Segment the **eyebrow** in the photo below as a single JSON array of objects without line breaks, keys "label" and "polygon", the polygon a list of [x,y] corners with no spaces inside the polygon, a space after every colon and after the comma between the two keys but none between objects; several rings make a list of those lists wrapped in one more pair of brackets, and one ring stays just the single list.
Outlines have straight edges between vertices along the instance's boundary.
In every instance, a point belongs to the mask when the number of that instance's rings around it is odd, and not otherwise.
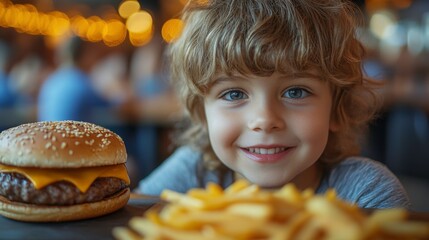
[{"label": "eyebrow", "polygon": [[300,72],[296,73],[280,75],[282,77],[284,77],[288,79],[304,78],[315,79],[319,79],[320,77],[316,73],[306,72]]},{"label": "eyebrow", "polygon": [[214,78],[211,82],[209,86],[210,87],[212,87],[222,82],[227,82],[239,80],[240,81],[245,81],[246,79],[242,77],[238,76],[219,76],[221,77]]},{"label": "eyebrow", "polygon": [[[321,78],[317,75],[317,74],[309,72],[300,72],[296,73],[286,74],[281,74],[276,78],[281,78],[291,80],[295,79],[299,79],[303,78],[317,80]],[[231,75],[233,76],[222,76],[215,78],[214,79],[210,85],[211,86],[217,85],[218,83],[231,81],[238,80],[245,81],[246,79],[245,77],[237,76]]]}]

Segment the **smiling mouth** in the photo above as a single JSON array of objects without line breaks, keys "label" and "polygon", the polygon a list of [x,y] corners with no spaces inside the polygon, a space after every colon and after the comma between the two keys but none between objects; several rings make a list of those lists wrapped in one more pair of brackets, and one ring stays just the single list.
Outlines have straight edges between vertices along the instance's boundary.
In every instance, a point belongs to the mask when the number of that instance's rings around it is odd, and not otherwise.
[{"label": "smiling mouth", "polygon": [[251,147],[253,148],[246,148],[246,150],[252,153],[259,154],[276,154],[284,151],[289,148],[284,147],[266,148],[255,148]]}]

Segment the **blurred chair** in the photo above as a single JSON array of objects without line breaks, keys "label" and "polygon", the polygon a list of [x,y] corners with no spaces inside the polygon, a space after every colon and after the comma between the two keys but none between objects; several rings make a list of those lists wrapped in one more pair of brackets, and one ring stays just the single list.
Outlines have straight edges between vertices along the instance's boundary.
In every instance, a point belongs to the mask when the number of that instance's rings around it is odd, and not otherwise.
[{"label": "blurred chair", "polygon": [[426,112],[414,107],[406,106],[398,106],[390,111],[386,127],[387,131],[386,142],[386,164],[397,174],[429,179],[429,117]]}]

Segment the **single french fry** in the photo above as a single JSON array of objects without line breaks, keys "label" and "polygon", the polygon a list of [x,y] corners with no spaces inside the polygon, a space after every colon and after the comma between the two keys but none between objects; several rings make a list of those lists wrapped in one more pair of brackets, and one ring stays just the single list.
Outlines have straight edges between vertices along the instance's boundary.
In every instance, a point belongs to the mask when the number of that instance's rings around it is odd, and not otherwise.
[{"label": "single french fry", "polygon": [[209,192],[203,189],[192,189],[187,192],[187,196],[198,199],[203,201],[207,201],[219,196],[213,195]]},{"label": "single french fry", "polygon": [[179,193],[169,190],[164,190],[161,195],[161,199],[162,199],[169,202],[176,202],[186,206],[192,207],[201,208],[204,206],[204,201],[201,201],[203,200],[197,198],[191,197],[187,195]]},{"label": "single french fry", "polygon": [[294,239],[299,240],[318,239],[320,239],[323,235],[325,232],[323,228],[319,222],[314,219],[310,219],[308,222],[301,227],[294,238]]},{"label": "single french fry", "polygon": [[216,223],[212,224],[215,230],[222,235],[230,236],[236,239],[251,239],[256,236],[259,231],[257,230],[263,226],[264,222],[243,216],[239,216],[239,220],[235,221],[230,221],[233,219],[225,219]]},{"label": "single french fry", "polygon": [[247,194],[247,196],[259,194],[264,194],[264,192],[261,192],[260,187],[256,185],[251,185],[244,188],[243,188],[236,193],[236,194],[246,196]]},{"label": "single french fry", "polygon": [[268,220],[273,214],[273,210],[271,206],[267,204],[255,203],[235,203],[228,206],[225,210],[226,212],[234,214],[252,218],[257,219],[268,221]]},{"label": "single french fry", "polygon": [[301,194],[297,188],[294,184],[288,184],[286,185],[276,192],[274,193],[275,195],[276,196],[281,198],[295,205],[300,206],[303,204],[304,200]]},{"label": "single french fry", "polygon": [[119,240],[139,240],[143,239],[142,237],[129,229],[125,227],[115,227],[114,229],[113,227],[112,233],[115,238]]},{"label": "single french fry", "polygon": [[219,197],[223,195],[224,193],[224,189],[223,191],[222,187],[215,183],[211,182],[209,182],[206,187],[206,191],[210,193],[212,196],[216,196]]},{"label": "single french fry", "polygon": [[331,201],[336,201],[337,199],[337,194],[335,190],[336,189],[329,189],[325,192],[324,196],[325,194],[325,198]]},{"label": "single french fry", "polygon": [[150,211],[146,212],[145,217],[150,221],[156,224],[161,225],[163,224],[163,222],[160,216],[157,212],[149,210]]},{"label": "single french fry", "polygon": [[225,194],[232,194],[236,193],[245,188],[249,186],[250,185],[249,182],[243,179],[240,179],[236,181],[227,188],[224,190]]},{"label": "single french fry", "polygon": [[182,216],[187,214],[190,210],[190,209],[191,208],[176,204],[172,204],[164,207],[158,214],[162,222],[167,222],[167,223],[171,222],[180,221],[181,217]]},{"label": "single french fry", "polygon": [[314,190],[309,188],[307,189],[306,189],[301,193],[302,197],[304,200],[305,201],[306,201],[314,196]]},{"label": "single french fry", "polygon": [[130,220],[129,225],[131,229],[138,233],[145,238],[154,238],[156,239],[160,237],[159,227],[160,226],[156,224],[145,218],[141,217],[135,217]]}]

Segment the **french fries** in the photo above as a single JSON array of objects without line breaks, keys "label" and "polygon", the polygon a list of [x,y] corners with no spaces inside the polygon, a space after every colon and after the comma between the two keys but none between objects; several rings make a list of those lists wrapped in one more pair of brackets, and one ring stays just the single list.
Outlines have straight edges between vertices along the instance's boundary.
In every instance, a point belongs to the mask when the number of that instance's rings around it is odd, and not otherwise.
[{"label": "french fries", "polygon": [[348,240],[375,239],[379,240],[388,239],[429,239],[429,223],[412,221],[407,220],[407,212],[403,209],[396,209],[376,210],[368,215],[356,206],[338,199],[334,190],[329,190],[325,195],[315,195],[311,190],[299,191],[294,185],[289,184],[278,190],[272,191],[263,190],[243,180],[239,180],[224,190],[218,185],[211,183],[204,189],[192,189],[185,194],[165,190],[160,197],[168,202],[161,210],[148,210],[143,217],[135,217],[130,220],[128,227],[117,227],[113,229],[113,236],[119,240],[153,239],[214,240],[268,239],[272,240],[301,239],[305,240],[312,239]]}]

